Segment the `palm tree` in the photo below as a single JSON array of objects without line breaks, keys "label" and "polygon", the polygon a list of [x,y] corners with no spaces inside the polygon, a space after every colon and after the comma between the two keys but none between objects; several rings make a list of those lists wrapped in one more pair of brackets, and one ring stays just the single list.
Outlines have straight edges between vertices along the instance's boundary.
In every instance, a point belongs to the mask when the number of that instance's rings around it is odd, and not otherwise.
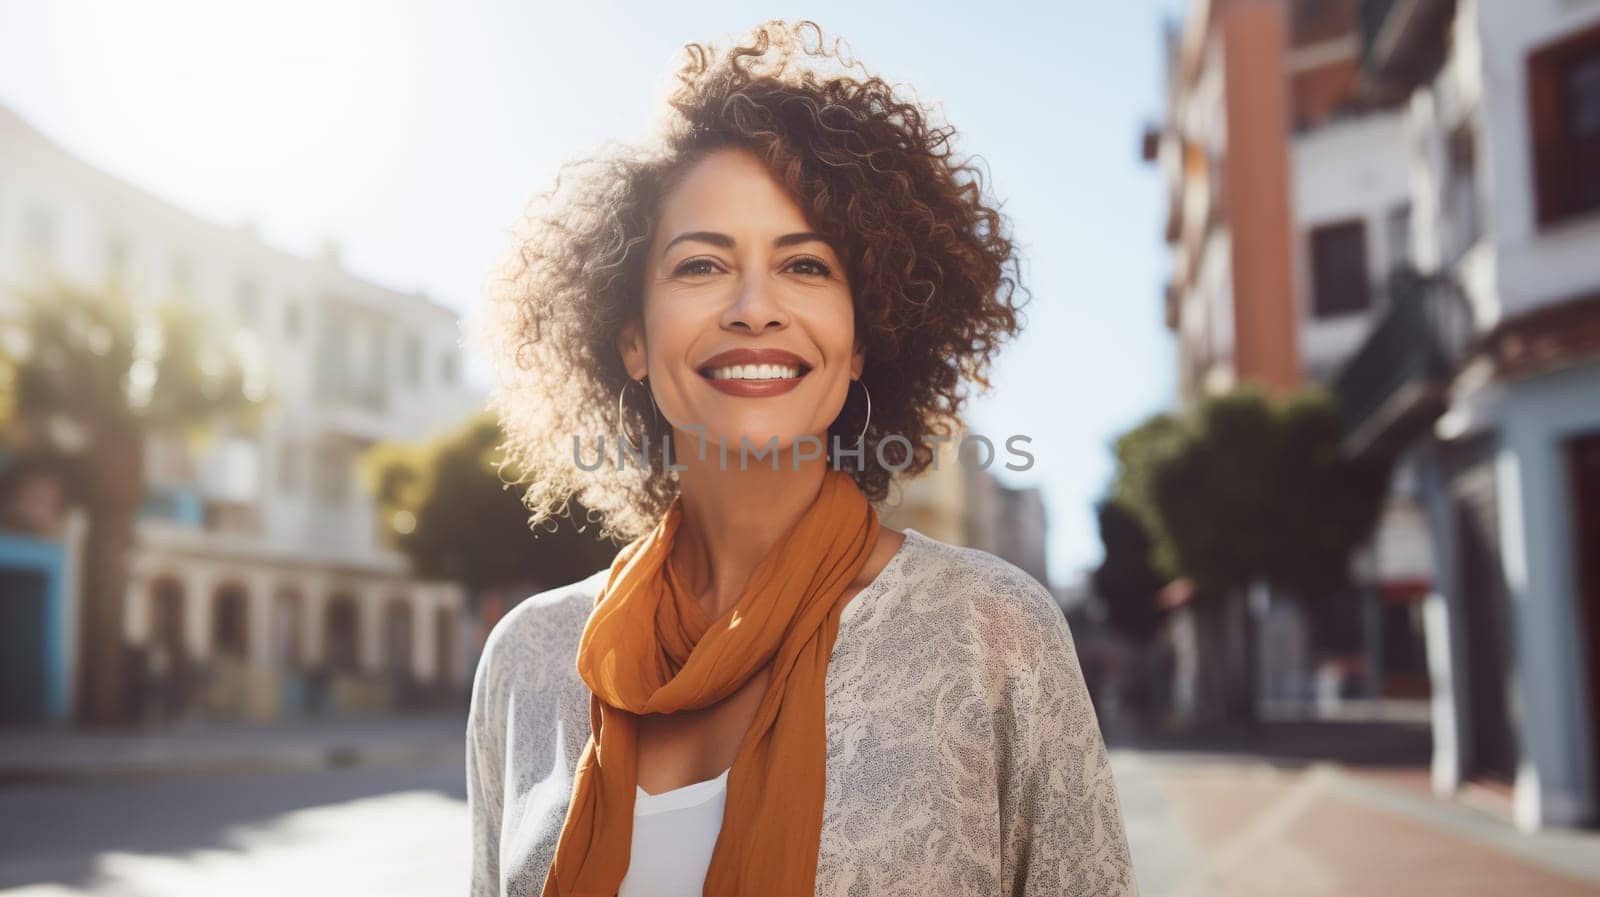
[{"label": "palm tree", "polygon": [[136,516],[145,496],[145,439],[153,433],[176,433],[198,438],[216,423],[230,419],[243,426],[252,425],[265,396],[223,340],[201,320],[191,304],[177,300],[137,305],[114,287],[94,291],[60,279],[20,296],[20,314],[0,322],[0,439],[12,447],[57,455],[70,464],[89,517],[81,582],[79,716],[86,725],[112,725],[128,721],[124,668],[123,621],[129,551],[134,544]]}]

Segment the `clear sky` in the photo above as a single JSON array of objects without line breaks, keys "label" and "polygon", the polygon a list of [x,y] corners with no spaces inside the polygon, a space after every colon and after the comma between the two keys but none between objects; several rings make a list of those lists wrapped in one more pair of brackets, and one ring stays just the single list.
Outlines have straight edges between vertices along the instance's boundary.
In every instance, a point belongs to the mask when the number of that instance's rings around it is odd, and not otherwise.
[{"label": "clear sky", "polygon": [[961,132],[960,151],[982,156],[1026,254],[1024,273],[1034,293],[1023,337],[1003,351],[995,370],[995,390],[972,403],[971,423],[979,433],[1032,435],[1037,465],[1028,473],[997,472],[1011,485],[1040,485],[1049,507],[1052,580],[1070,583],[1101,554],[1091,509],[1111,475],[1110,439],[1173,398],[1173,344],[1160,319],[1162,191],[1157,173],[1138,159],[1138,131],[1160,112],[1160,23],[1179,0],[1018,4],[813,2],[799,5],[743,2],[364,2],[281,0],[270,4],[0,0],[0,100],[80,157],[211,220],[231,224],[253,219],[268,242],[303,253],[332,236],[350,270],[395,288],[419,289],[469,315],[527,197],[545,184],[559,162],[610,140],[630,141],[642,135],[666,90],[674,55],[684,43],[738,33],[768,17],[812,18],[888,81],[907,83]]}]

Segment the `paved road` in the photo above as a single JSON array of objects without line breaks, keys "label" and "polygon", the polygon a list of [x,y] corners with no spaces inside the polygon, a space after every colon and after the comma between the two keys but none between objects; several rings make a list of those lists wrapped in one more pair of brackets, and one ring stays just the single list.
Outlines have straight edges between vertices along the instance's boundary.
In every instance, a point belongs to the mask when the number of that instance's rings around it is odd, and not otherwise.
[{"label": "paved road", "polygon": [[65,897],[69,895],[105,895],[117,897],[345,897],[369,894],[427,897],[463,892],[469,860],[469,833],[460,765],[439,763],[420,768],[376,767],[72,784],[21,785],[0,789],[0,895],[7,897]]}]

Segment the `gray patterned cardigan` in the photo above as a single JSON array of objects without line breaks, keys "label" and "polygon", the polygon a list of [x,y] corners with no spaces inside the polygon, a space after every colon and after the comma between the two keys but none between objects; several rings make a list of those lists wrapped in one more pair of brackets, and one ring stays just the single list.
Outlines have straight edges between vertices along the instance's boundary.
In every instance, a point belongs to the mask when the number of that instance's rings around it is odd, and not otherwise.
[{"label": "gray patterned cardigan", "polygon": [[[987,552],[957,547],[907,529],[905,542],[881,573],[846,606],[826,677],[827,786],[815,894],[831,896],[1129,897],[1137,892],[1115,784],[1066,621],[1047,590],[1015,566]],[[576,762],[590,733],[589,692],[576,670],[577,643],[607,572],[602,570],[582,581],[523,601],[492,629],[475,677],[467,733],[467,785],[473,844],[472,897],[537,897],[543,885],[569,801]]]}]

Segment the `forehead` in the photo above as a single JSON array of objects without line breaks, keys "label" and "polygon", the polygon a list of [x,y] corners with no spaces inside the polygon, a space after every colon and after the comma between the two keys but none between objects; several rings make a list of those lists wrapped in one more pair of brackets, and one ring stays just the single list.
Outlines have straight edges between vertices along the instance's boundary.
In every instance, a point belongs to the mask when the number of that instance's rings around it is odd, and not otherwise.
[{"label": "forehead", "polygon": [[722,149],[713,152],[693,165],[675,187],[664,197],[661,205],[658,240],[665,241],[684,229],[714,229],[737,237],[739,232],[756,233],[779,230],[803,230],[807,228],[806,218],[800,208],[754,154],[742,149]]}]

